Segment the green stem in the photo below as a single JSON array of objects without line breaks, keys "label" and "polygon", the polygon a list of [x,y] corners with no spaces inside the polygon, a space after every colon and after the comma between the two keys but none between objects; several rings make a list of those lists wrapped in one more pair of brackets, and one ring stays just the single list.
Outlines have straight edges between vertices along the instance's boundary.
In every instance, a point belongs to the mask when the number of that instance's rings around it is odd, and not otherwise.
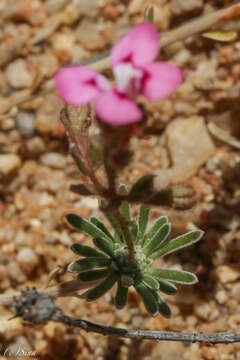
[{"label": "green stem", "polygon": [[112,214],[115,218],[118,223],[121,227],[124,237],[125,242],[128,247],[129,253],[129,260],[134,260],[135,258],[135,249],[133,239],[128,227],[128,223],[120,212],[119,209],[115,209]]}]

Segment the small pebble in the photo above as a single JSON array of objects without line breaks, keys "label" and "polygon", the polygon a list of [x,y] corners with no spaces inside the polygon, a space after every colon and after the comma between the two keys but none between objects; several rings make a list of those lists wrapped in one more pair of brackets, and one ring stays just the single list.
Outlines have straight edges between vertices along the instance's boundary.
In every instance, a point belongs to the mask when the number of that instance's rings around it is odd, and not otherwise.
[{"label": "small pebble", "polygon": [[221,290],[217,292],[216,295],[216,300],[217,300],[219,304],[223,304],[226,303],[227,299],[228,301],[228,297],[225,291],[223,290]]},{"label": "small pebble", "polygon": [[77,28],[76,31],[76,37],[79,42],[88,50],[94,51],[95,50],[101,50],[106,46],[108,42],[106,38],[103,34],[103,32],[101,28],[97,22],[91,22],[88,20],[83,20]]},{"label": "small pebble", "polygon": [[55,168],[65,168],[67,161],[66,156],[62,155],[58,153],[52,152],[51,154],[50,152],[41,156],[41,163],[47,166],[49,166]]},{"label": "small pebble", "polygon": [[27,148],[31,154],[36,154],[36,155],[44,152],[46,148],[45,144],[42,138],[37,136],[36,136],[29,139],[26,144]]},{"label": "small pebble", "polygon": [[16,282],[19,284],[21,284],[27,281],[27,279],[25,275],[17,262],[13,261],[11,261],[7,266],[7,273],[9,278],[15,282]]},{"label": "small pebble", "polygon": [[7,131],[11,130],[15,128],[15,123],[14,119],[10,117],[11,118],[7,118],[3,120],[2,121],[0,125],[1,130],[6,131]]},{"label": "small pebble", "polygon": [[8,176],[15,172],[21,165],[21,160],[19,156],[14,154],[0,154],[0,179]]},{"label": "small pebble", "polygon": [[17,255],[17,261],[23,270],[26,274],[30,274],[38,264],[39,260],[38,261],[38,257],[32,249],[28,247],[24,247],[22,248],[21,248]]},{"label": "small pebble", "polygon": [[37,130],[38,131],[42,134],[53,134],[56,129],[59,125],[60,112],[63,106],[62,102],[58,96],[54,94],[49,94],[44,97],[44,101],[38,109],[37,112],[35,125]]},{"label": "small pebble", "polygon": [[9,322],[9,318],[13,316],[13,314],[9,312],[2,314],[1,312],[0,331],[0,337],[6,341],[8,341],[12,340],[16,337],[22,334],[23,330],[23,326],[22,322],[20,318],[15,318],[10,321]]},{"label": "small pebble", "polygon": [[198,302],[194,304],[194,312],[198,317],[207,320],[210,314],[211,314],[212,310],[211,306],[207,303],[206,302],[196,301]]},{"label": "small pebble", "polygon": [[224,284],[235,281],[239,278],[240,278],[240,274],[239,269],[236,269],[230,266],[225,265],[221,265],[223,266],[219,266],[216,270],[216,273],[220,281]]},{"label": "small pebble", "polygon": [[51,37],[51,41],[54,52],[61,62],[67,63],[70,62],[73,53],[75,38],[72,33],[65,33],[67,34],[61,33],[56,33]]},{"label": "small pebble", "polygon": [[66,5],[67,5],[69,1],[67,0],[46,0],[45,2],[45,6],[47,10],[48,14],[53,14],[60,10]]},{"label": "small pebble", "polygon": [[17,59],[9,64],[6,68],[6,74],[8,82],[13,88],[23,88],[30,87],[33,83],[33,74],[31,74],[27,67],[26,63],[27,62],[22,59]]},{"label": "small pebble", "polygon": [[22,135],[25,137],[29,137],[33,135],[35,128],[35,116],[33,113],[22,111],[20,111],[17,116],[16,120],[16,124],[19,131],[21,135]]}]

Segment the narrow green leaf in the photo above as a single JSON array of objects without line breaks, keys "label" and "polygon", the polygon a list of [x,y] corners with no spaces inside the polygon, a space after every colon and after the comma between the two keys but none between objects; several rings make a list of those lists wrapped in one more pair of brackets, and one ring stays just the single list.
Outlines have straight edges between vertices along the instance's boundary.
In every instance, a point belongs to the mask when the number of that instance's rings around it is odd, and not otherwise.
[{"label": "narrow green leaf", "polygon": [[114,231],[114,240],[118,242],[122,243],[123,233],[122,235],[122,230],[119,224],[118,224],[110,213],[104,212],[105,217],[107,218],[112,227]]},{"label": "narrow green leaf", "polygon": [[118,279],[118,275],[116,272],[112,272],[111,274],[100,283],[93,288],[89,290],[88,290],[86,295],[87,301],[92,301],[97,299],[102,296],[112,288],[115,283]]},{"label": "narrow green leaf", "polygon": [[137,243],[142,243],[142,241],[144,237],[148,222],[150,214],[150,208],[144,205],[140,205],[139,210],[138,223],[138,227],[139,231],[138,232]]},{"label": "narrow green leaf", "polygon": [[152,316],[157,316],[158,312],[158,305],[156,300],[150,288],[145,285],[144,283],[139,283],[134,286],[137,292],[142,299],[146,309]]},{"label": "narrow green leaf", "polygon": [[159,283],[159,291],[160,291],[166,294],[171,295],[175,295],[177,293],[177,289],[175,285],[172,284],[166,280],[164,280],[160,278],[157,279]]},{"label": "narrow green leaf", "polygon": [[79,216],[75,214],[69,214],[65,216],[70,225],[93,238],[98,237],[102,237],[108,240],[109,240],[109,238],[106,234],[106,233],[90,222],[80,216]]},{"label": "narrow green leaf", "polygon": [[143,251],[144,252],[146,256],[150,256],[153,253],[158,250],[161,245],[167,238],[169,234],[171,229],[171,224],[169,223],[167,223],[163,225],[162,226],[159,230],[151,240],[147,242],[148,243],[144,246]]},{"label": "narrow green leaf", "polygon": [[68,271],[77,273],[95,268],[103,267],[108,266],[112,263],[112,260],[110,258],[98,257],[87,257],[89,258],[84,258],[76,261],[69,264],[68,269]]},{"label": "narrow green leaf", "polygon": [[112,244],[107,241],[106,239],[97,237],[99,238],[94,238],[93,241],[96,246],[97,247],[102,251],[108,255],[113,259],[115,258],[113,250],[113,248]]},{"label": "narrow green leaf", "polygon": [[150,268],[149,271],[154,277],[156,277],[161,280],[161,279],[165,279],[177,283],[183,284],[190,285],[194,284],[198,282],[196,275],[186,271],[177,270],[160,268]]},{"label": "narrow green leaf", "polygon": [[157,280],[155,278],[148,274],[144,274],[143,276],[143,280],[144,284],[151,288],[155,290],[159,290],[159,284]]},{"label": "narrow green leaf", "polygon": [[88,246],[83,245],[79,243],[75,243],[71,246],[71,250],[75,253],[82,256],[87,257],[102,257],[106,258],[105,254],[104,254],[93,248]]},{"label": "narrow green leaf", "polygon": [[104,278],[109,274],[111,270],[109,269],[102,269],[100,270],[91,270],[82,272],[78,274],[77,278],[82,281],[87,282],[94,281],[99,279]]},{"label": "narrow green leaf", "polygon": [[128,288],[122,286],[121,281],[122,280],[118,280],[118,284],[117,291],[115,298],[115,306],[119,309],[121,309],[126,305],[128,296]]},{"label": "narrow green leaf", "polygon": [[124,201],[123,201],[121,206],[120,209],[121,213],[127,221],[130,221],[131,219],[131,208],[128,202]]},{"label": "narrow green leaf", "polygon": [[153,225],[144,237],[144,240],[142,244],[143,245],[145,244],[152,239],[162,226],[163,225],[166,223],[168,223],[168,218],[166,216],[162,216],[155,221]]},{"label": "narrow green leaf", "polygon": [[170,241],[166,244],[161,247],[160,248],[160,249],[151,256],[154,260],[155,259],[161,256],[164,256],[171,253],[193,244],[200,240],[204,233],[203,231],[199,230],[194,230],[178,237]]},{"label": "narrow green leaf", "polygon": [[131,226],[130,231],[133,237],[135,243],[137,241],[138,229],[138,225],[139,224],[135,223]]},{"label": "narrow green leaf", "polygon": [[145,175],[136,181],[136,182],[132,187],[129,194],[129,199],[130,197],[131,201],[140,201],[144,199],[152,193],[153,189],[153,181],[154,175],[150,174],[146,175]]},{"label": "narrow green leaf", "polygon": [[97,217],[93,216],[90,217],[90,222],[92,223],[107,235],[107,237],[109,237],[112,241],[114,240],[113,237],[106,227]]},{"label": "narrow green leaf", "polygon": [[165,301],[160,295],[160,294],[153,290],[151,290],[153,295],[154,296],[156,301],[158,305],[158,310],[160,314],[167,318],[170,318],[171,316],[171,311],[168,305]]}]

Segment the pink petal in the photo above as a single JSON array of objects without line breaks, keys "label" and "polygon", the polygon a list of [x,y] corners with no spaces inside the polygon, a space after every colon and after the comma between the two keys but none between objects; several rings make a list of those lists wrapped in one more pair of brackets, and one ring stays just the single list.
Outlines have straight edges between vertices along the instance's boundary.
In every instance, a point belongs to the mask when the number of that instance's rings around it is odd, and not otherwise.
[{"label": "pink petal", "polygon": [[166,97],[170,95],[181,83],[183,79],[181,70],[177,67],[173,65],[163,62],[156,62],[144,67],[145,73],[145,78],[143,82],[142,90],[142,94],[146,96],[147,99],[153,101],[161,99]]},{"label": "pink petal", "polygon": [[86,104],[93,100],[102,90],[102,85],[106,86],[107,80],[101,75],[94,71],[87,68],[83,66],[70,66],[60,69],[56,74],[54,78],[56,84],[56,88],[61,98],[66,102],[70,104],[77,105]]},{"label": "pink petal", "polygon": [[133,63],[133,65],[142,66],[151,63],[155,59],[158,54],[160,45],[159,44],[159,36],[157,30],[153,24],[145,22],[140,24],[133,28],[129,33],[119,40],[112,50],[111,55],[112,62],[113,66],[119,63],[129,61]]},{"label": "pink petal", "polygon": [[136,103],[126,96],[121,94],[120,95],[115,88],[111,90],[103,93],[99,95],[95,101],[95,106],[96,112],[101,119],[105,122],[112,125],[126,125],[140,121],[142,117],[142,114]]}]

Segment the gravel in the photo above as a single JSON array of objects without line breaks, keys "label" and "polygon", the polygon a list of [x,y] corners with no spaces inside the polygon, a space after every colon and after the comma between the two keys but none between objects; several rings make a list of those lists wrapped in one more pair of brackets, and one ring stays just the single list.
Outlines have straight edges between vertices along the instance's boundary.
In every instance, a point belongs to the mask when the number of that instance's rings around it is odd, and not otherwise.
[{"label": "gravel", "polygon": [[27,247],[23,247],[25,248],[21,248],[18,253],[16,258],[18,263],[23,270],[26,274],[31,274],[31,273],[35,268],[38,264],[39,261],[37,256],[33,250],[34,249]]},{"label": "gravel", "polygon": [[41,160],[42,164],[55,168],[65,168],[67,162],[66,158],[67,157],[58,153],[53,152],[51,153],[47,153],[41,156]]},{"label": "gravel", "polygon": [[21,159],[18,155],[12,154],[0,154],[0,179],[3,178],[5,178],[13,173],[17,170],[18,170],[21,165]]},{"label": "gravel", "polygon": [[[64,105],[54,91],[13,108],[12,102],[28,93],[35,81],[40,83],[52,78],[58,68],[71,62],[77,63],[99,53],[107,51],[116,38],[123,35],[127,29],[143,20],[143,12],[148,0],[115,1],[101,0],[5,0],[0,3],[0,178],[0,292],[8,292],[28,286],[45,286],[48,274],[58,265],[64,265],[77,258],[69,249],[74,240],[90,245],[90,238],[68,228],[64,220],[65,213],[74,212],[84,217],[95,215],[105,221],[95,198],[78,196],[69,190],[70,184],[85,182],[68,153],[65,132],[60,123],[59,113]],[[159,60],[168,61],[182,67],[185,79],[176,92],[165,100],[144,104],[150,124],[164,130],[160,136],[133,137],[129,143],[134,153],[133,161],[122,173],[119,180],[127,183],[129,188],[134,181],[145,174],[156,173],[155,183],[159,188],[186,180],[193,184],[198,202],[195,208],[188,211],[178,212],[171,209],[154,207],[150,216],[153,222],[160,214],[169,216],[174,233],[186,232],[197,226],[206,231],[200,243],[164,259],[163,266],[186,269],[198,274],[199,284],[187,287],[179,286],[178,296],[166,296],[174,315],[169,321],[159,316],[153,319],[146,314],[138,296],[130,290],[128,306],[118,312],[113,306],[113,292],[98,301],[89,303],[82,299],[70,297],[58,299],[58,304],[67,313],[80,318],[126,328],[138,327],[151,330],[163,330],[201,332],[239,331],[240,292],[239,277],[240,236],[239,151],[224,142],[217,141],[209,134],[207,126],[210,120],[238,139],[240,133],[239,120],[239,41],[227,44],[216,43],[197,35],[165,48]],[[19,347],[30,348],[37,355],[32,358],[91,360],[113,359],[170,360],[238,360],[239,346],[234,344],[211,346],[196,343],[186,346],[180,343],[136,341],[112,339],[91,333],[79,332],[60,324],[49,323],[41,327],[24,326],[19,319],[8,320],[13,314],[6,308],[0,308],[0,336],[2,344],[8,344],[13,350]],[[172,0],[153,0],[156,24],[159,30],[165,30],[208,11],[213,7],[229,6],[232,1]],[[59,283],[73,278],[63,273],[53,281]],[[2,111],[10,106],[14,109],[10,113],[2,115]],[[0,344],[0,355],[4,348]],[[136,205],[132,212],[136,214]]]},{"label": "gravel", "polygon": [[33,76],[26,66],[26,62],[22,59],[17,59],[19,60],[14,61],[7,66],[6,71],[6,75],[9,85],[13,87],[14,88],[23,88],[30,87],[33,83]]},{"label": "gravel", "polygon": [[20,111],[22,112],[19,112],[16,118],[16,124],[20,134],[24,136],[25,137],[30,137],[34,134],[35,128],[35,115],[32,113],[26,112]]}]

